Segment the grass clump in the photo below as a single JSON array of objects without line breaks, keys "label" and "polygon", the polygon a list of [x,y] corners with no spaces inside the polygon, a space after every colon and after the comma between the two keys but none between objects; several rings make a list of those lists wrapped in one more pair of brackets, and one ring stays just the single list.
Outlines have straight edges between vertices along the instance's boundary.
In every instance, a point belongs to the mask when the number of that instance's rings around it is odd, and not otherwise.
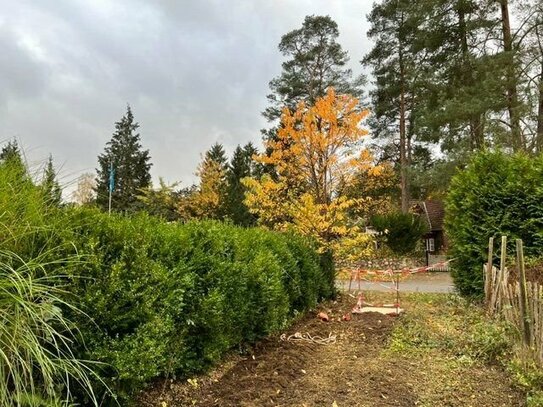
[{"label": "grass clump", "polygon": [[487,319],[484,313],[479,307],[456,295],[428,294],[410,294],[405,299],[410,311],[401,317],[401,323],[397,324],[391,336],[389,343],[389,350],[393,352],[414,354],[429,353],[435,351],[462,362],[477,362],[492,363],[500,360],[511,352],[511,347],[506,326]]},{"label": "grass clump", "polygon": [[77,328],[69,315],[76,315],[80,318],[86,318],[71,301],[69,280],[64,273],[81,261],[77,255],[64,256],[64,249],[58,247],[59,238],[54,226],[53,213],[57,210],[49,205],[42,190],[35,186],[20,160],[7,159],[0,162],[0,407],[23,406],[32,407],[70,405],[75,391],[81,394],[88,404],[99,405],[92,384],[95,380],[92,363],[81,361],[75,354],[76,344],[81,341]]}]

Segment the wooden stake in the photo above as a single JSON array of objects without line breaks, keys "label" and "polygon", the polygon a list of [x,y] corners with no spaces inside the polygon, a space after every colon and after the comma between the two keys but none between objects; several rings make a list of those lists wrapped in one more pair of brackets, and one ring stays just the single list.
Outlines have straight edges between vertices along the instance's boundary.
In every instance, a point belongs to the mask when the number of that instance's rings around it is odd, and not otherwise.
[{"label": "wooden stake", "polygon": [[492,271],[492,267],[493,251],[494,237],[489,237],[488,257],[486,271],[484,283],[485,291],[485,301],[488,306],[490,299],[491,287],[490,283]]},{"label": "wooden stake", "polygon": [[499,272],[497,277],[495,293],[495,310],[498,311],[501,309],[502,295],[502,285],[504,282],[505,266],[506,262],[507,246],[507,236],[502,236],[501,241],[500,263],[500,267]]},{"label": "wooden stake", "polygon": [[527,307],[527,293],[526,286],[525,267],[524,262],[523,243],[521,239],[516,239],[517,263],[517,268],[519,277],[520,299],[520,314],[521,322],[523,326],[523,335],[525,344],[529,346],[530,344],[530,330],[529,317]]}]

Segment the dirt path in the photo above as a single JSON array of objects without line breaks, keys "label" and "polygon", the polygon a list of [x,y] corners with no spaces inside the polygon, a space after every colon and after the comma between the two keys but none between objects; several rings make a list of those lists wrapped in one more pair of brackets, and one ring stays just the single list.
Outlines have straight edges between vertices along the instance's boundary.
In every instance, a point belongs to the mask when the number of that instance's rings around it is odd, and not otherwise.
[{"label": "dirt path", "polygon": [[344,294],[337,302],[321,307],[331,318],[331,322],[322,322],[312,313],[289,329],[286,336],[298,332],[327,337],[331,334],[336,336],[336,342],[326,345],[282,340],[276,336],[261,342],[247,355],[233,357],[211,374],[184,382],[159,383],[141,398],[140,406],[335,406],[523,406],[523,395],[512,387],[509,377],[498,367],[477,362],[465,363],[438,352],[411,356],[389,350],[389,343],[393,331],[403,320],[376,314],[353,315],[351,321],[337,321],[341,316],[349,312],[356,300]]}]

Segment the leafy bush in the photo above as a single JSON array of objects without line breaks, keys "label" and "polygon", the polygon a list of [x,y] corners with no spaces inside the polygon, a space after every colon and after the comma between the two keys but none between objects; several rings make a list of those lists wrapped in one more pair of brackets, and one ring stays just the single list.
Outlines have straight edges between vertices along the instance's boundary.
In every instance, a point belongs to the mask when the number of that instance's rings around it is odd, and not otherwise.
[{"label": "leafy bush", "polygon": [[[6,163],[0,163],[0,252],[13,253],[9,258],[0,258],[0,301],[2,305],[2,343],[9,341],[10,348],[3,345],[2,352],[10,355],[9,364],[0,362],[4,381],[0,380],[0,405],[60,405],[62,399],[69,398],[67,380],[71,381],[70,390],[78,394],[77,401],[85,405],[93,402],[94,394],[100,393],[100,405],[123,403],[155,377],[193,374],[215,363],[226,351],[281,329],[298,313],[315,306],[319,299],[333,295],[333,262],[322,260],[311,242],[296,235],[270,232],[260,229],[245,229],[214,222],[170,224],[144,214],[132,217],[110,216],[91,209],[58,208],[48,205],[43,193],[21,167],[13,169]],[[94,392],[88,387],[93,373],[81,359],[102,362],[94,365],[101,379],[94,380]],[[111,387],[117,400],[109,396],[104,384]]]},{"label": "leafy bush", "polygon": [[374,216],[371,221],[372,226],[380,233],[384,242],[393,253],[397,255],[405,255],[413,253],[415,251],[423,236],[428,230],[427,224],[422,220],[420,216],[412,214],[406,214],[399,212],[395,212],[390,214]]},{"label": "leafy bush", "polygon": [[80,327],[86,339],[88,351],[82,350],[87,358],[108,363],[111,367],[102,371],[103,377],[122,400],[157,376],[188,375],[202,370],[219,360],[226,351],[243,343],[250,342],[283,328],[296,313],[315,306],[318,300],[333,293],[332,269],[321,266],[319,256],[309,241],[298,236],[281,234],[258,229],[244,229],[216,222],[199,222],[184,224],[168,224],[143,214],[130,218],[114,215],[108,216],[96,211],[79,209],[72,212],[71,221],[74,228],[75,245],[86,260],[83,273],[86,278],[76,280],[75,294],[80,298],[80,306],[100,327],[81,320]]},{"label": "leafy bush", "polygon": [[509,237],[510,250],[513,251],[514,239],[519,238],[523,239],[527,256],[541,254],[543,247],[543,161],[542,156],[536,159],[521,154],[509,155],[499,152],[486,152],[475,156],[467,168],[453,178],[446,202],[446,213],[445,226],[451,245],[450,256],[454,258],[452,274],[457,288],[463,295],[476,296],[481,295],[483,289],[482,264],[486,262],[489,238],[494,237],[496,242],[502,234]]}]

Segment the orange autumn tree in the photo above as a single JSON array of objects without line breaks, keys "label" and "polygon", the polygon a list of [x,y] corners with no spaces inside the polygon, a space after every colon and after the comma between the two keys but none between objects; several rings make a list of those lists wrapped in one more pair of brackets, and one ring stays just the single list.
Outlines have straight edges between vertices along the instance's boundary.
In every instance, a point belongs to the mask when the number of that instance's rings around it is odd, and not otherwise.
[{"label": "orange autumn tree", "polygon": [[275,138],[269,140],[264,144],[268,153],[257,156],[257,160],[274,168],[275,176],[265,175],[260,179],[244,179],[247,190],[245,202],[251,212],[257,215],[261,224],[274,229],[283,230],[291,227],[303,234],[315,237],[325,251],[339,238],[351,235],[355,232],[359,233],[358,229],[349,224],[348,211],[359,203],[359,200],[346,198],[344,191],[351,182],[354,175],[362,169],[367,169],[377,174],[380,167],[374,167],[372,158],[368,151],[362,148],[361,141],[369,133],[360,125],[369,112],[360,109],[358,100],[350,95],[337,95],[331,87],[325,96],[317,100],[312,107],[300,102],[296,111],[284,110],[281,119],[281,124]]},{"label": "orange autumn tree", "polygon": [[187,196],[179,200],[177,211],[182,219],[188,220],[193,219],[224,219],[224,208],[227,183],[226,178],[226,159],[224,159],[224,151],[221,145],[215,144],[211,149],[206,152],[201,163],[198,166],[196,174],[201,180],[195,190]]}]

